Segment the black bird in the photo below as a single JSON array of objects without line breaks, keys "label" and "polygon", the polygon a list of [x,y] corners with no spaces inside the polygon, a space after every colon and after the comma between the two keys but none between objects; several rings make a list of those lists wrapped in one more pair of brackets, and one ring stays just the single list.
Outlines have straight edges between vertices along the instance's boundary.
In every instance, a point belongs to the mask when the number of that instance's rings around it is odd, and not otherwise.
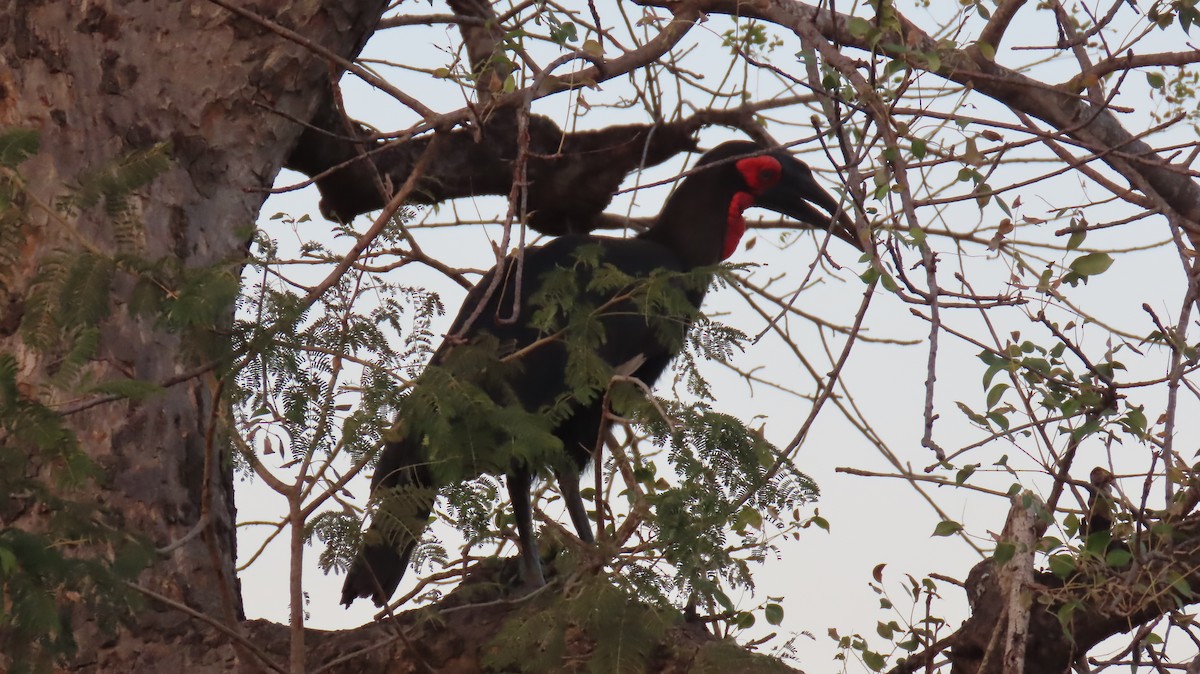
[{"label": "black bird", "polygon": [[1105,468],[1098,466],[1092,469],[1089,476],[1089,496],[1086,513],[1080,523],[1080,535],[1085,538],[1091,535],[1111,530],[1114,518],[1115,504],[1112,492],[1115,476]]},{"label": "black bird", "polygon": [[[587,512],[579,493],[579,478],[604,432],[602,389],[579,384],[580,357],[547,318],[570,311],[594,317],[587,361],[602,364],[608,371],[627,370],[651,387],[679,350],[711,277],[702,272],[733,254],[745,229],[743,210],[756,205],[824,229],[862,249],[837,201],[819,187],[808,167],[785,152],[768,150],[750,141],[726,142],[705,154],[669,197],[655,224],[634,239],[572,234],[524,251],[522,261],[511,258],[489,271],[469,293],[448,334],[407,399],[414,414],[402,410],[394,433],[385,443],[371,485],[378,505],[360,551],[345,580],[341,602],[347,606],[360,597],[369,597],[381,607],[396,589],[426,523],[439,487],[485,473],[505,473],[521,547],[521,578],[529,585],[544,584],[532,521],[530,489],[533,476],[545,468],[555,473],[572,522],[583,541],[594,542]],[[470,404],[448,404],[425,395],[446,385],[543,420],[545,437],[562,443],[540,453],[516,446],[504,453],[491,445],[515,442],[500,429],[473,429],[480,423]],[[630,297],[632,284],[673,274],[668,283],[691,313],[670,318]],[[437,447],[433,427],[468,436],[467,446]],[[481,360],[459,344],[486,345],[495,358]],[[685,275],[699,269],[699,279]],[[452,470],[443,470],[445,463],[456,463]]]}]

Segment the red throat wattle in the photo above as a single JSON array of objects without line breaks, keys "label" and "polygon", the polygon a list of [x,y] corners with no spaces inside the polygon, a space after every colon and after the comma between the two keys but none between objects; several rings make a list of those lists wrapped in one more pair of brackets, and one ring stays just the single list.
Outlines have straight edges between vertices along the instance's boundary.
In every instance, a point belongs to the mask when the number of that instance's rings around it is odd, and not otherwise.
[{"label": "red throat wattle", "polygon": [[736,192],[731,200],[727,217],[727,227],[721,260],[727,259],[735,252],[744,233],[746,228],[743,211],[753,205],[754,201],[753,196],[746,192]]},{"label": "red throat wattle", "polygon": [[755,195],[761,194],[775,186],[781,178],[782,168],[778,160],[770,156],[755,156],[736,161],[736,167],[750,190],[735,193],[730,203],[722,259],[727,259],[735,252],[746,228],[743,211],[753,205]]}]

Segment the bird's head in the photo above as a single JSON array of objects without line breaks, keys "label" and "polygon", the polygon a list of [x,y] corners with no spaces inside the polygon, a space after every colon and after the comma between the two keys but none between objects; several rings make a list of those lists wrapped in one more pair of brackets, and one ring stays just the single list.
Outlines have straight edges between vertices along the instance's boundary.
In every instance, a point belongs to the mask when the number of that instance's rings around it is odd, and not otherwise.
[{"label": "bird's head", "polygon": [[863,247],[850,220],[839,206],[839,202],[819,186],[808,166],[783,150],[770,151],[755,143],[747,141],[731,141],[719,145],[702,156],[697,165],[698,169],[711,164],[713,170],[724,174],[723,180],[738,185],[729,204],[722,260],[734,253],[746,228],[743,212],[751,206],[764,208],[797,220],[807,225],[824,229],[862,251]]},{"label": "bird's head", "polygon": [[1089,476],[1090,483],[1095,487],[1101,489],[1107,489],[1113,484],[1115,477],[1112,473],[1103,467],[1097,466],[1092,469]]}]

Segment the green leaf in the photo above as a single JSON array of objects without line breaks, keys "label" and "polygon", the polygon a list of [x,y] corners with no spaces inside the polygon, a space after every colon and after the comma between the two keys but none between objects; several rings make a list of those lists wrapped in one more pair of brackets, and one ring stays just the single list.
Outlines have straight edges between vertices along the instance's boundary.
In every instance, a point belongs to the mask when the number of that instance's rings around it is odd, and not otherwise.
[{"label": "green leaf", "polygon": [[1049,557],[1048,564],[1051,572],[1060,578],[1065,579],[1074,573],[1076,568],[1075,561],[1072,556],[1065,554],[1057,554]]},{"label": "green leaf", "polygon": [[1144,413],[1143,407],[1139,407],[1131,408],[1121,423],[1132,433],[1140,437],[1145,435],[1147,424],[1147,419]]},{"label": "green leaf", "polygon": [[31,156],[38,152],[40,145],[40,136],[36,130],[23,128],[12,128],[0,131],[0,166],[14,168]]},{"label": "green leaf", "polygon": [[730,611],[734,610],[734,605],[727,595],[719,589],[715,589],[713,593],[713,597],[725,610]]},{"label": "green leaf", "polygon": [[995,47],[989,43],[983,42],[977,42],[976,45],[984,59],[990,62],[994,62],[995,58]]},{"label": "green leaf", "polygon": [[1001,358],[990,364],[983,377],[983,385],[986,387],[990,386],[994,376],[1001,371],[1008,369],[1011,363],[1009,360]]},{"label": "green leaf", "polygon": [[881,284],[884,288],[886,290],[894,293],[899,291],[900,287],[893,277],[889,274],[884,274],[880,276]]},{"label": "green leaf", "polygon": [[864,38],[874,27],[870,22],[863,18],[856,16],[852,16],[847,23],[847,27],[851,35],[856,38]]},{"label": "green leaf", "polygon": [[1037,292],[1049,294],[1053,288],[1052,270],[1047,267],[1039,276],[1038,283],[1036,287]]},{"label": "green leaf", "polygon": [[913,138],[911,146],[912,155],[917,159],[923,159],[927,153],[927,141],[919,138]]},{"label": "green leaf", "polygon": [[1056,614],[1056,616],[1066,634],[1070,636],[1071,632],[1070,627],[1073,615],[1076,610],[1083,605],[1077,600],[1066,603],[1060,607]]},{"label": "green leaf", "polygon": [[972,165],[979,166],[985,164],[985,159],[982,153],[979,151],[977,141],[975,137],[969,137],[965,140],[963,151],[960,155],[962,161]]},{"label": "green leaf", "polygon": [[1151,87],[1157,89],[1162,89],[1165,84],[1164,76],[1158,72],[1148,72],[1146,75],[1146,80]]},{"label": "green leaf", "polygon": [[955,480],[955,484],[960,486],[964,484],[975,471],[979,464],[972,464],[963,467],[956,473]]},{"label": "green leaf", "polygon": [[943,520],[936,525],[933,535],[941,537],[950,536],[960,532],[963,528],[961,524],[957,522],[949,520]]},{"label": "green leaf", "polygon": [[1084,277],[1098,275],[1108,270],[1113,262],[1113,258],[1106,253],[1091,253],[1077,258],[1070,263],[1069,268],[1077,274]]},{"label": "green leaf", "polygon": [[1087,236],[1087,229],[1078,229],[1072,232],[1066,245],[1067,250],[1076,250],[1083,242]]},{"label": "green leaf", "polygon": [[1189,3],[1185,2],[1179,7],[1178,18],[1179,23],[1186,33],[1190,34],[1190,29],[1200,17],[1200,11],[1193,5],[1196,3]]},{"label": "green leaf", "polygon": [[17,567],[17,559],[13,552],[6,547],[0,547],[0,576],[8,576]]},{"label": "green leaf", "polygon": [[961,411],[973,422],[982,426],[986,426],[987,424],[986,418],[970,409],[970,408],[960,401],[956,401],[956,404]]},{"label": "green leaf", "polygon": [[1008,384],[1001,382],[992,387],[988,393],[987,398],[987,408],[990,409],[996,405],[1001,399],[1005,391],[1009,388]]},{"label": "green leaf", "polygon": [[604,52],[602,44],[597,41],[592,39],[588,39],[583,42],[581,46],[582,51],[594,57],[600,58]]},{"label": "green leaf", "polygon": [[1015,555],[1016,547],[1014,543],[1005,541],[997,544],[993,554],[993,559],[997,565],[1002,565],[1008,562]]},{"label": "green leaf", "polygon": [[1105,560],[1106,564],[1111,568],[1122,568],[1130,564],[1132,560],[1132,555],[1130,551],[1122,548],[1115,548],[1108,551]]},{"label": "green leaf", "polygon": [[1107,530],[1095,532],[1087,536],[1085,541],[1084,552],[1094,558],[1098,558],[1103,556],[1111,540],[1111,531]]},{"label": "green leaf", "polygon": [[886,659],[881,655],[869,650],[864,650],[862,653],[863,662],[873,671],[878,672],[882,670],[886,665]]},{"label": "green leaf", "polygon": [[914,225],[909,229],[909,234],[917,246],[923,246],[926,241],[926,233],[919,227]]},{"label": "green leaf", "polygon": [[1179,594],[1185,598],[1192,598],[1194,594],[1186,577],[1180,574],[1172,572],[1169,576],[1171,579],[1171,587]]},{"label": "green leaf", "polygon": [[756,509],[747,505],[740,510],[734,524],[734,529],[740,531],[748,527],[761,530],[762,526],[762,514]]},{"label": "green leaf", "polygon": [[1063,522],[1063,526],[1068,536],[1073,536],[1078,532],[1080,525],[1080,519],[1075,513],[1068,513]]},{"label": "green leaf", "polygon": [[563,46],[568,42],[572,42],[578,39],[576,25],[571,22],[565,22],[556,26],[551,26],[550,33],[551,40]]},{"label": "green leaf", "polygon": [[781,605],[774,603],[768,603],[764,609],[764,614],[768,623],[772,625],[780,625],[784,616],[784,610]]}]

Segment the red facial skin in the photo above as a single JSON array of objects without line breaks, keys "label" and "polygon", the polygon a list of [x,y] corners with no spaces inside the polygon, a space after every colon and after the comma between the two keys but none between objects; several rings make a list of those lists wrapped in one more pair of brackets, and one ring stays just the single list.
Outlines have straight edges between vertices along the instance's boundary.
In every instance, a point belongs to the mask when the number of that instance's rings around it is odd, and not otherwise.
[{"label": "red facial skin", "polygon": [[722,256],[722,260],[727,259],[736,251],[742,236],[746,228],[743,211],[753,204],[753,196],[747,192],[738,192],[733,195],[729,208],[726,232]]},{"label": "red facial skin", "polygon": [[762,193],[776,185],[781,177],[782,167],[775,158],[768,156],[758,156],[739,160],[736,165],[750,191],[735,192],[729,206],[726,236],[723,249],[722,259],[728,259],[736,250],[746,228],[743,211],[754,204],[754,196]]},{"label": "red facial skin", "polygon": [[782,171],[781,165],[773,156],[757,156],[740,160],[735,164],[745,180],[752,194],[760,194],[773,187],[779,182]]}]

